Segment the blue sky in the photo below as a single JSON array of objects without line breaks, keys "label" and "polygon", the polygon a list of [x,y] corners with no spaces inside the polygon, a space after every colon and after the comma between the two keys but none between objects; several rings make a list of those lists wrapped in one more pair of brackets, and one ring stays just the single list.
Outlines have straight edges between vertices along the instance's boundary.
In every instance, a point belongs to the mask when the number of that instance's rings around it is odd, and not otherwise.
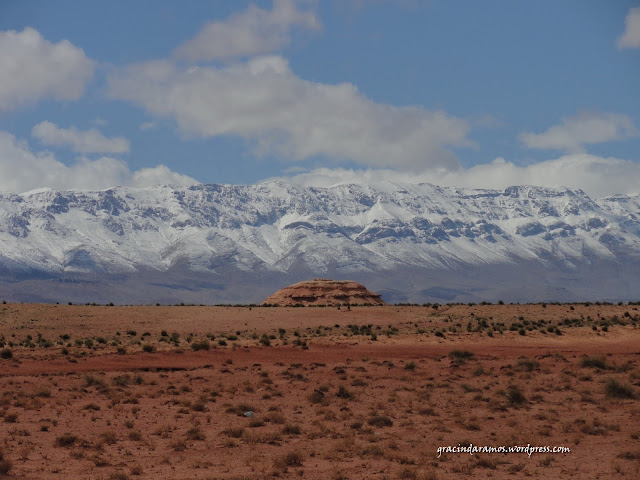
[{"label": "blue sky", "polygon": [[503,188],[512,184],[564,185],[584,189],[591,195],[640,192],[640,2],[620,0],[512,1],[271,0],[267,1],[121,1],[99,2],[11,0],[0,3],[0,190],[18,193],[35,188],[107,188],[114,185],[147,186],[156,183],[252,183],[278,176],[309,185],[329,185],[341,182],[416,181],[480,188]]}]

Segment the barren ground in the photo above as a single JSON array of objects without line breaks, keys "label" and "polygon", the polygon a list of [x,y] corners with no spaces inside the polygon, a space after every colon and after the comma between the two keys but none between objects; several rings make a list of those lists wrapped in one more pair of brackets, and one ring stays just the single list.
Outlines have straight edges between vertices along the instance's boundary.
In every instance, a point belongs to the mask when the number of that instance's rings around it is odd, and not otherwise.
[{"label": "barren ground", "polygon": [[[433,307],[272,308],[260,307],[123,307],[11,304],[0,305],[0,463],[11,479],[241,479],[292,478],[329,479],[577,478],[581,479],[640,478],[640,313],[636,305],[461,305]],[[438,457],[438,446],[480,446],[525,445],[570,447],[570,453],[475,453],[446,453]]]}]

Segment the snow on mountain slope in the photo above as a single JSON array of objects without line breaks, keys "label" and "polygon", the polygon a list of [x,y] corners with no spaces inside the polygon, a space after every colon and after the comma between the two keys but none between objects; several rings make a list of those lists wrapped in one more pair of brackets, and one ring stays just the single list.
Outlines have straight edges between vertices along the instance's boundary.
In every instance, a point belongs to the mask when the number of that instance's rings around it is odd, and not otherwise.
[{"label": "snow on mountain slope", "polygon": [[[178,274],[188,288],[189,279],[216,279],[223,299],[236,298],[231,290],[239,279],[262,293],[307,276],[336,276],[371,281],[391,297],[424,300],[437,298],[429,288],[437,281],[456,293],[453,298],[477,298],[476,289],[489,297],[508,291],[519,269],[542,270],[537,280],[529,278],[532,299],[543,294],[539,287],[546,284],[551,292],[560,281],[568,298],[584,296],[589,291],[604,291],[586,284],[605,270],[615,280],[631,278],[631,283],[623,293],[617,280],[604,295],[608,297],[640,295],[631,266],[640,260],[640,196],[618,195],[594,201],[580,190],[526,186],[509,187],[503,191],[443,188],[428,184],[341,185],[329,188],[310,188],[276,181],[247,186],[197,185],[190,187],[114,188],[102,191],[57,191],[42,189],[20,195],[0,194],[0,278],[5,280],[0,289],[17,296],[20,291],[6,286],[44,276],[51,282],[88,276],[105,285],[142,275],[139,293],[127,292],[132,301],[150,301],[149,288],[164,276]],[[487,272],[472,285],[468,271]],[[507,287],[492,292],[491,284]]]}]

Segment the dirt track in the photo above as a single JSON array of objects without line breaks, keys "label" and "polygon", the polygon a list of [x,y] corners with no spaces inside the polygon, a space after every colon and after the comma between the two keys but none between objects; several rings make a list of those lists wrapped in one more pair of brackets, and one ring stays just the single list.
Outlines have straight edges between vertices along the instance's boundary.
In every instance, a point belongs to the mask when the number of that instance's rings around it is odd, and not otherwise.
[{"label": "dirt track", "polygon": [[595,345],[591,340],[569,338],[551,345],[545,342],[519,342],[515,339],[493,341],[490,345],[473,342],[463,342],[415,345],[393,344],[361,344],[353,343],[317,344],[305,350],[289,346],[263,347],[242,347],[235,349],[219,349],[195,352],[191,351],[131,354],[124,356],[110,354],[82,358],[76,363],[69,363],[68,359],[56,358],[43,362],[39,359],[26,357],[19,362],[0,364],[0,376],[78,373],[96,371],[111,372],[145,370],[182,370],[200,368],[206,365],[220,364],[230,359],[238,366],[249,366],[255,363],[297,362],[308,363],[316,362],[329,363],[344,362],[365,357],[371,360],[383,361],[388,359],[405,360],[436,359],[445,357],[453,348],[470,351],[480,360],[513,360],[522,356],[535,357],[551,354],[559,354],[576,358],[586,355],[611,355],[617,358],[633,358],[640,355],[640,331],[628,332],[621,339],[603,339]]}]

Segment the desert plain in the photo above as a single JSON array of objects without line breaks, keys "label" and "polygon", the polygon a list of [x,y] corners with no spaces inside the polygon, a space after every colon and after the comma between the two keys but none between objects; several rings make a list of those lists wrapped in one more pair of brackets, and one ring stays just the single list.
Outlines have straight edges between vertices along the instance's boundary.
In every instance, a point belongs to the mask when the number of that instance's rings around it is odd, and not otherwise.
[{"label": "desert plain", "polygon": [[[509,479],[529,478],[640,479],[640,306],[632,304],[431,305],[358,307],[156,306],[59,305],[0,303],[0,477],[20,479],[260,479],[283,478],[336,479],[441,479],[474,478]],[[563,446],[571,450],[563,453],[437,453],[440,446],[464,447],[469,446]]]}]

